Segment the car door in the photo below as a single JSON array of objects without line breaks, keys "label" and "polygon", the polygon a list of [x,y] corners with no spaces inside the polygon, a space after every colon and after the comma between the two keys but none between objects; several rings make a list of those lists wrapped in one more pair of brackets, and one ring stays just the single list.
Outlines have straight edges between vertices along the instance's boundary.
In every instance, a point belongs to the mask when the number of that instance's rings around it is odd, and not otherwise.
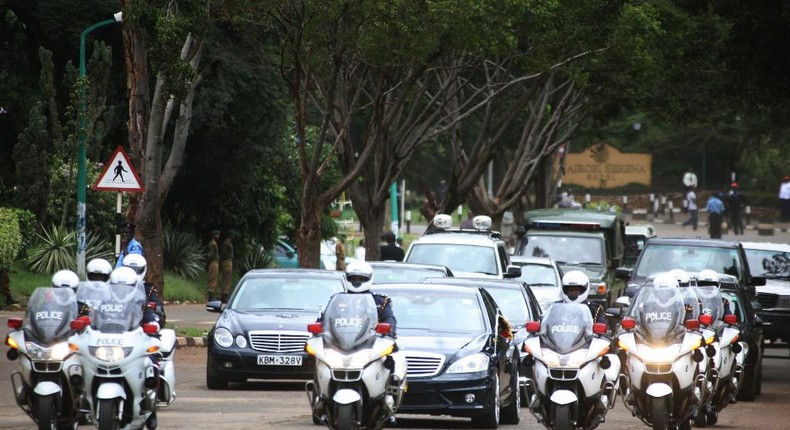
[{"label": "car door", "polygon": [[501,327],[499,322],[500,318],[504,318],[492,296],[481,287],[479,290],[481,294],[489,323],[493,330],[492,337],[493,345],[493,354],[492,358],[496,364],[496,370],[499,376],[500,392],[500,397],[504,399],[509,397],[513,389],[519,387],[513,371],[518,368],[514,364],[516,361],[516,352],[511,338],[506,338],[500,335],[500,331]]}]

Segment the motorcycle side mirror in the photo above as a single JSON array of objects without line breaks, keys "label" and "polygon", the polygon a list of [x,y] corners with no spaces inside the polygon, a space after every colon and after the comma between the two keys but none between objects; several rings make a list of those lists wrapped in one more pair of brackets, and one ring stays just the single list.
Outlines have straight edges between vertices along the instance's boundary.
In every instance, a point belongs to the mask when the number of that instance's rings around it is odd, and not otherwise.
[{"label": "motorcycle side mirror", "polygon": [[538,332],[540,331],[541,323],[537,321],[530,321],[526,323],[526,328],[528,332],[533,334]]},{"label": "motorcycle side mirror", "polygon": [[621,323],[621,327],[626,330],[631,330],[635,328],[636,323],[635,319],[628,317],[627,317],[623,319]]},{"label": "motorcycle side mirror", "polygon": [[700,321],[696,319],[690,319],[685,322],[685,327],[689,330],[698,330],[700,327]]},{"label": "motorcycle side mirror", "polygon": [[314,335],[319,334],[323,331],[322,324],[323,323],[310,323],[312,324],[308,324],[307,328],[308,332]]},{"label": "motorcycle side mirror", "polygon": [[593,326],[593,333],[596,334],[601,335],[606,333],[607,329],[607,325],[604,323],[595,323]]},{"label": "motorcycle side mirror", "polygon": [[71,321],[70,328],[74,331],[80,332],[90,325],[91,322],[89,317],[85,316],[81,316]]},{"label": "motorcycle side mirror", "polygon": [[20,317],[9,317],[7,323],[8,328],[15,329],[13,330],[18,330],[22,328],[23,324],[23,319]]},{"label": "motorcycle side mirror", "polygon": [[376,333],[380,334],[385,335],[389,334],[391,331],[391,324],[389,323],[378,323],[376,327]]},{"label": "motorcycle side mirror", "polygon": [[626,296],[619,296],[615,301],[616,304],[627,307],[630,306],[630,297]]},{"label": "motorcycle side mirror", "polygon": [[730,325],[734,325],[738,323],[738,320],[737,315],[731,314],[727,315],[725,315],[724,318],[723,317],[725,323]]},{"label": "motorcycle side mirror", "polygon": [[142,325],[143,331],[145,334],[149,334],[149,335],[158,333],[159,329],[158,325],[149,323],[148,324],[144,324]]},{"label": "motorcycle side mirror", "polygon": [[704,324],[702,325],[710,326],[712,323],[712,316],[707,314],[702,314],[704,315],[700,315],[699,319],[699,323]]}]

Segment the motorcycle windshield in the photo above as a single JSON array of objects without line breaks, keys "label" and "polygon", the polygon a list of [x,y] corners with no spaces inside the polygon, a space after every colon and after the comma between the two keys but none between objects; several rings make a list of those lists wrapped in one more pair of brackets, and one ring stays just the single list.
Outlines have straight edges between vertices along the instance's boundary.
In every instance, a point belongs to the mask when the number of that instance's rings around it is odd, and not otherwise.
[{"label": "motorcycle windshield", "polygon": [[580,304],[555,303],[550,307],[541,324],[540,339],[547,347],[559,354],[567,354],[587,344],[592,334],[593,319],[590,310],[587,306]]},{"label": "motorcycle windshield", "polygon": [[77,303],[74,291],[70,288],[39,287],[35,289],[28,302],[25,318],[27,325],[27,332],[42,343],[50,343],[71,333],[70,322],[77,317]]},{"label": "motorcycle windshield", "polygon": [[114,285],[109,288],[105,288],[105,291],[109,291],[109,295],[104,294],[97,309],[91,309],[91,324],[94,329],[104,332],[111,333],[119,333],[131,330],[139,326],[142,320],[144,307],[146,300],[145,294],[137,288],[124,285]]},{"label": "motorcycle windshield", "polygon": [[378,320],[375,302],[371,294],[361,294],[339,293],[332,297],[324,314],[323,323],[329,334],[331,343],[342,350],[350,350],[360,345],[375,335],[375,330]]},{"label": "motorcycle windshield", "polygon": [[698,286],[694,288],[700,300],[702,309],[701,314],[711,315],[713,321],[715,322],[721,320],[724,314],[724,309],[723,302],[720,290],[715,286]]},{"label": "motorcycle windshield", "polygon": [[685,310],[685,318],[699,319],[700,314],[702,307],[702,303],[696,293],[696,290],[692,288],[681,288],[680,293],[684,304]]},{"label": "motorcycle windshield", "polygon": [[76,299],[78,302],[88,306],[89,310],[98,310],[99,306],[104,302],[110,301],[111,296],[108,284],[100,281],[84,281],[79,284],[76,295]]},{"label": "motorcycle windshield", "polygon": [[683,324],[685,315],[684,303],[678,288],[654,287],[649,283],[641,288],[631,309],[631,314],[637,322],[636,331],[645,338],[654,341],[674,339],[686,329]]}]

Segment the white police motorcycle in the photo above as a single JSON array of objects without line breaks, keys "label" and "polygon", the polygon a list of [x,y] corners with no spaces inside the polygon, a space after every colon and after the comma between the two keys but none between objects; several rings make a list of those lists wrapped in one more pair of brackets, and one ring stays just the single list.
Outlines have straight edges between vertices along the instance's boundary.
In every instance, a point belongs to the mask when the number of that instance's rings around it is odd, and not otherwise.
[{"label": "white police motorcycle", "polygon": [[707,384],[706,377],[698,365],[704,358],[701,348],[704,342],[699,331],[699,321],[694,319],[685,320],[686,310],[676,282],[671,276],[667,275],[674,286],[656,278],[642,286],[621,325],[623,330],[618,336],[618,345],[626,355],[625,375],[627,380],[624,402],[625,407],[646,424],[654,429],[690,429],[691,419],[696,413]]},{"label": "white police motorcycle", "polygon": [[154,324],[141,325],[146,298],[141,289],[125,285],[114,285],[96,293],[101,296],[93,299],[90,318],[80,317],[72,321],[72,327],[77,333],[70,338],[70,345],[79,355],[83,363],[84,377],[84,397],[87,403],[91,420],[100,430],[138,429],[147,424],[149,429],[156,426],[148,420],[157,409],[158,370],[152,359],[152,355],[161,353],[161,341],[157,336],[159,327]]},{"label": "white police motorcycle", "polygon": [[73,386],[72,381],[80,378],[82,369],[76,355],[70,350],[67,339],[72,334],[70,323],[77,315],[78,309],[74,292],[69,288],[40,287],[36,289],[29,299],[24,321],[17,317],[8,318],[8,326],[14,330],[7,335],[6,344],[11,347],[6,356],[11,360],[19,359],[20,370],[12,372],[11,379],[16,401],[20,408],[37,423],[39,429],[53,429],[76,428],[80,413],[78,403],[80,388]]},{"label": "white police motorcycle", "polygon": [[620,359],[615,354],[608,354],[611,342],[603,336],[608,329],[605,323],[594,323],[589,308],[581,304],[554,303],[541,322],[527,322],[527,330],[533,335],[525,340],[523,348],[528,355],[526,359],[533,361],[533,374],[527,381],[528,391],[535,391],[529,402],[530,411],[548,429],[592,429],[604,422],[606,413],[615,403],[620,366]]},{"label": "white police motorcycle", "polygon": [[332,297],[324,314],[323,323],[310,324],[307,329],[315,335],[306,342],[306,351],[316,359],[315,380],[307,383],[305,388],[317,423],[323,423],[332,429],[381,429],[396,412],[401,403],[406,383],[406,360],[399,354],[394,339],[384,335],[390,333],[390,324],[379,323],[373,295],[341,293]]}]

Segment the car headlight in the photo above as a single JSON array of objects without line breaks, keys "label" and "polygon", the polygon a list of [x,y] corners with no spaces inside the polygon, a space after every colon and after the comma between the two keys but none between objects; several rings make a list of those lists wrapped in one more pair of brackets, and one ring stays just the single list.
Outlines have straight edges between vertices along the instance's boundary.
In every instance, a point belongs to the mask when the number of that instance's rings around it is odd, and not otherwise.
[{"label": "car headlight", "polygon": [[67,342],[59,343],[49,348],[43,347],[33,342],[26,342],[26,348],[31,359],[36,360],[40,360],[61,361],[69,355],[70,349]]},{"label": "car headlight", "polygon": [[460,359],[451,365],[448,369],[446,373],[450,374],[457,373],[469,373],[487,371],[489,364],[489,358],[486,354],[476,353]]},{"label": "car headlight", "polygon": [[95,357],[100,360],[108,362],[114,362],[122,360],[126,356],[127,352],[126,349],[132,350],[132,348],[125,348],[118,346],[101,346],[99,347],[92,347],[92,352]]},{"label": "car headlight", "polygon": [[214,340],[218,345],[222,347],[227,348],[231,346],[233,342],[233,337],[228,329],[220,327],[214,331]]}]

